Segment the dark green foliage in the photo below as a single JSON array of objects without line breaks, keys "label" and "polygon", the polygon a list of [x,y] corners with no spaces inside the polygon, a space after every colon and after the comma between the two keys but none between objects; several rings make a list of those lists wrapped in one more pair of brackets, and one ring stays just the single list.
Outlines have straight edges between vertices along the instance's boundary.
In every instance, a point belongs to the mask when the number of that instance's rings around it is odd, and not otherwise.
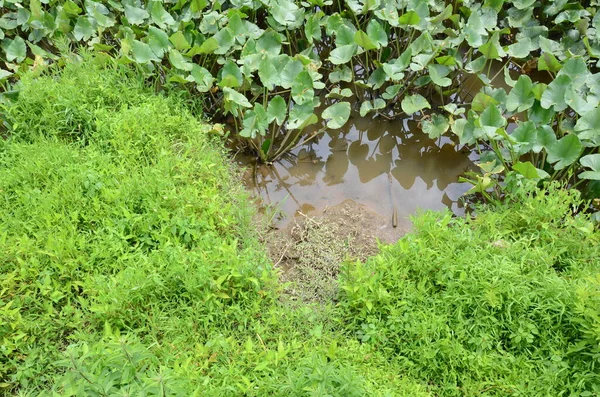
[{"label": "dark green foliage", "polygon": [[600,236],[586,216],[572,214],[579,204],[577,194],[553,186],[546,191],[520,192],[516,202],[494,208],[481,207],[475,219],[452,218],[450,214],[426,213],[414,219],[416,230],[365,264],[351,263],[346,265],[342,281],[342,314],[350,330],[363,341],[378,346],[416,378],[431,382],[433,391],[442,395],[574,395],[599,392],[600,378],[598,367],[600,363],[598,302],[600,287]]}]

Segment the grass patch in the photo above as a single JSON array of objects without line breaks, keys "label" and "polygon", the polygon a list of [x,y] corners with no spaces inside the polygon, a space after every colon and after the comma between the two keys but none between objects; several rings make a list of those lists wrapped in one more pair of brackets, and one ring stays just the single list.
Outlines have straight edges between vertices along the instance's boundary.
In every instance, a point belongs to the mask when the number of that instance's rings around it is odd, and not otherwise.
[{"label": "grass patch", "polygon": [[481,207],[475,219],[452,218],[450,214],[426,213],[414,219],[416,230],[366,263],[353,263],[345,265],[341,282],[343,323],[363,341],[377,345],[413,377],[431,383],[433,392],[442,395],[578,395],[583,392],[597,393],[600,386],[598,367],[600,356],[600,319],[598,315],[600,291],[600,237],[586,214],[572,215],[578,203],[578,193],[553,186],[547,191],[524,191],[510,203],[494,208]]},{"label": "grass patch", "polygon": [[113,395],[337,395],[342,396],[389,395],[399,388],[417,396],[425,388],[393,374],[400,372],[373,348],[345,338],[336,331],[331,308],[306,306],[294,311],[278,303],[277,277],[251,227],[251,206],[211,129],[194,119],[177,98],[152,95],[127,69],[91,58],[37,78],[23,78],[18,102],[3,105],[2,111],[12,128],[12,136],[0,143],[0,309],[0,390],[6,394]]}]

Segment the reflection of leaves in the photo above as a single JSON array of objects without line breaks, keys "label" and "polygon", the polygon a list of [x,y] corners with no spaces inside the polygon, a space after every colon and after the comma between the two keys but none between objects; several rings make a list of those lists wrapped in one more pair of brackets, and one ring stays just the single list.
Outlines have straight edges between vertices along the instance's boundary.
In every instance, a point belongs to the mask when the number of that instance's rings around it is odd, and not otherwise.
[{"label": "reflection of leaves", "polygon": [[384,153],[388,153],[392,151],[397,145],[397,142],[396,137],[391,134],[387,132],[386,132],[381,136],[380,140],[379,149],[380,147],[380,152]]},{"label": "reflection of leaves", "polygon": [[353,165],[357,166],[358,161],[366,159],[369,153],[369,147],[367,144],[363,144],[358,140],[351,143],[348,149],[348,153],[350,160]]},{"label": "reflection of leaves", "polygon": [[359,177],[360,183],[367,183],[377,177],[383,174],[387,174],[390,170],[391,164],[391,154],[386,154],[384,155],[376,155],[375,158],[370,158],[365,161],[361,160],[363,163],[357,166]]},{"label": "reflection of leaves", "polygon": [[325,162],[312,151],[306,149],[302,149],[298,152],[296,165],[289,168],[288,171],[290,176],[297,178],[296,184],[300,186],[309,186],[315,183],[318,172],[325,166]]},{"label": "reflection of leaves", "polygon": [[417,163],[408,161],[405,159],[401,160],[396,160],[394,163],[394,167],[391,171],[392,176],[397,180],[404,189],[408,190],[412,188],[414,184],[417,174],[416,169]]},{"label": "reflection of leaves", "polygon": [[[443,145],[441,148],[436,145],[434,140],[426,139],[419,140],[415,138],[415,143],[408,145],[406,141],[398,149],[405,148],[405,153],[401,154],[401,159],[394,161],[394,167],[391,172],[392,176],[400,183],[403,188],[408,190],[412,188],[418,176],[426,184],[428,189],[432,188],[435,181],[437,189],[441,191],[445,190],[449,184],[456,182],[458,176],[462,174],[470,162],[468,154],[457,151],[455,146],[448,144]],[[421,150],[415,150],[417,144],[420,146]]]},{"label": "reflection of leaves", "polygon": [[323,181],[326,185],[330,186],[345,182],[344,181],[344,177],[349,167],[349,160],[347,154],[345,152],[341,152],[333,152],[327,159],[325,166],[325,176],[323,177]]}]

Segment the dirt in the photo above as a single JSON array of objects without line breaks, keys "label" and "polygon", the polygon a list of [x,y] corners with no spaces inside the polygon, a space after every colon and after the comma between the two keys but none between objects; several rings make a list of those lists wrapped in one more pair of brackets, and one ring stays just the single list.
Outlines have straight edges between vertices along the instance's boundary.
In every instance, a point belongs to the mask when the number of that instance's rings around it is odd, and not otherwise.
[{"label": "dirt", "polygon": [[308,216],[305,212],[315,213],[314,208],[303,208],[296,212],[295,218],[284,229],[272,229],[262,236],[275,267],[279,269],[285,292],[290,298],[306,301],[334,301],[337,295],[337,278],[342,264],[346,261],[365,260],[379,252],[379,243],[392,243],[398,240],[407,230],[400,227],[392,228],[390,219],[382,216],[366,207],[351,200],[347,200],[340,204],[326,209],[316,215]]}]

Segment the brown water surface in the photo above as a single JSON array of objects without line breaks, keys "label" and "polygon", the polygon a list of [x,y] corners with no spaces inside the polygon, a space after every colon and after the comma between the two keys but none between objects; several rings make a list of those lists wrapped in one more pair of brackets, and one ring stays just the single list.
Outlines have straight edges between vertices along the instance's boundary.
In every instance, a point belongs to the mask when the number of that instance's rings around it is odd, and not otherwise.
[{"label": "brown water surface", "polygon": [[397,210],[399,228],[410,228],[409,216],[414,214],[420,209],[440,210],[448,206],[456,215],[464,212],[459,198],[471,187],[464,183],[458,183],[458,179],[467,169],[472,168],[475,155],[465,148],[461,148],[446,136],[434,141],[419,130],[417,121],[408,120],[387,121],[380,118],[363,118],[353,116],[343,129],[330,130],[317,140],[298,149],[272,165],[255,165],[251,157],[238,156],[238,162],[248,167],[244,180],[247,187],[266,204],[273,204],[281,210],[283,215],[277,222],[278,226],[283,227],[301,212],[307,215],[318,215],[326,209],[349,199],[366,206],[390,220],[385,227],[392,227],[393,205]]}]

